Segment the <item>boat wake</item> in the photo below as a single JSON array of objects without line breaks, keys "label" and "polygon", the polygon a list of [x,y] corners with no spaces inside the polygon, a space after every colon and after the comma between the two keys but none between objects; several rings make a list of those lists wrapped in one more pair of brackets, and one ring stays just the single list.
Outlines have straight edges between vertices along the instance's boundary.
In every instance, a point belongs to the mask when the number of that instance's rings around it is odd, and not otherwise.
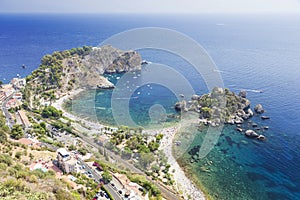
[{"label": "boat wake", "polygon": [[239,90],[244,90],[248,92],[259,93],[263,93],[264,91],[263,90],[251,89],[241,89]]},{"label": "boat wake", "polygon": [[116,98],[114,99],[122,100],[135,99],[140,98],[138,96],[135,96],[130,98],[123,97],[125,98]]},{"label": "boat wake", "polygon": [[101,110],[105,110],[107,108],[103,107],[96,107],[96,109]]},{"label": "boat wake", "polygon": [[230,74],[232,72],[224,71],[215,69],[212,71],[225,74]]}]

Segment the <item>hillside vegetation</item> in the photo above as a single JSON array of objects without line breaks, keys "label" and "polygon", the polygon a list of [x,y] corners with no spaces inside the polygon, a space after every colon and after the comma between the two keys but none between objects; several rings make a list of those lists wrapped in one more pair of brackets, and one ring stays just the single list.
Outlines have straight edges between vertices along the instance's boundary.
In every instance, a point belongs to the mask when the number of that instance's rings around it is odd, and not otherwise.
[{"label": "hillside vegetation", "polygon": [[0,199],[7,200],[23,200],[27,199],[34,200],[74,200],[85,199],[78,193],[71,190],[68,184],[55,178],[55,175],[53,171],[43,172],[39,170],[30,171],[27,165],[29,160],[32,161],[39,158],[37,157],[43,153],[51,156],[53,153],[41,150],[40,151],[32,150],[27,146],[13,141],[14,140],[9,139],[11,136],[8,128],[5,124],[5,118],[1,112],[0,117]]},{"label": "hillside vegetation", "polygon": [[191,111],[199,113],[199,118],[205,120],[209,124],[213,126],[218,126],[222,123],[239,124],[253,116],[253,112],[250,108],[250,101],[246,97],[241,94],[238,95],[226,88],[225,89],[216,87],[209,93],[201,96],[195,95],[192,96],[191,101],[187,102],[184,100],[176,103],[175,109],[179,111],[184,111],[186,112]]},{"label": "hillside vegetation", "polygon": [[27,84],[23,92],[25,97],[31,108],[38,108],[48,104],[52,101],[63,96],[72,91],[79,88],[112,88],[115,86],[102,75],[108,73],[121,73],[129,71],[141,70],[141,57],[136,51],[122,51],[111,46],[93,47],[85,46],[81,48],[74,48],[70,50],[55,52],[51,55],[45,55],[42,59],[39,68],[34,71],[26,78]]}]

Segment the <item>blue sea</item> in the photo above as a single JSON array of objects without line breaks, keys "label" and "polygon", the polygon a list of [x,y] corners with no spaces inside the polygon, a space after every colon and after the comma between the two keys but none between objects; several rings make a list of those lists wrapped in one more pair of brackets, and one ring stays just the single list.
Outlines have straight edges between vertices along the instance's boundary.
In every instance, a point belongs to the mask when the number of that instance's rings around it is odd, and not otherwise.
[{"label": "blue sea", "polygon": [[[225,86],[231,90],[237,92],[242,89],[246,89],[253,108],[258,102],[263,105],[270,120],[264,122],[257,116],[251,119],[262,126],[270,126],[269,130],[262,133],[268,138],[265,142],[259,142],[247,139],[236,131],[234,126],[225,126],[216,146],[203,161],[191,165],[189,151],[202,144],[203,136],[199,132],[194,139],[190,148],[180,159],[180,164],[194,172],[207,192],[216,199],[281,199],[300,199],[300,88],[300,16],[294,15],[271,16],[267,15],[254,16],[206,15],[175,16],[171,15],[153,16],[128,15],[8,15],[0,14],[0,80],[7,82],[18,75],[24,77],[37,68],[43,55],[59,50],[63,50],[86,45],[96,46],[109,37],[122,31],[134,28],[147,27],[160,27],[173,29],[182,32],[195,40],[204,47],[216,64],[222,76]],[[137,124],[143,126],[149,123],[148,109],[153,105],[159,104],[163,106],[167,114],[175,114],[172,106],[177,100],[168,88],[154,84],[150,86],[142,86],[136,91],[135,96],[139,92],[143,97],[139,99],[132,98],[130,102],[130,114]],[[148,49],[139,51],[144,59],[152,62],[165,64],[173,67],[186,77],[199,95],[208,92],[203,79],[191,69],[193,67],[183,59],[170,53],[162,51]],[[90,101],[95,103],[97,117],[102,123],[115,124],[111,117],[110,104],[111,91],[86,91],[74,100],[75,105],[84,107],[84,102]],[[210,173],[199,170],[204,165],[209,168]],[[110,76],[111,81],[117,81],[116,76]],[[213,161],[212,166],[206,166],[207,161]],[[77,114],[89,115],[89,112]],[[22,68],[23,63],[27,68]]]}]

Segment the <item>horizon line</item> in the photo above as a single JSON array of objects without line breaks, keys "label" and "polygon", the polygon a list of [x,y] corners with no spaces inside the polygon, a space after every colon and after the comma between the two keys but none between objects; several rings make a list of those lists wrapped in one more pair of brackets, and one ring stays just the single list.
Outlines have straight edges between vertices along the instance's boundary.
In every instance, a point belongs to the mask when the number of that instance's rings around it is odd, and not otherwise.
[{"label": "horizon line", "polygon": [[144,13],[140,12],[67,12],[47,11],[31,11],[33,12],[27,11],[23,12],[15,11],[0,11],[0,14],[82,14],[89,15],[87,14],[93,15],[97,14],[99,15],[104,14],[102,15],[111,14],[116,14],[114,15],[122,14],[131,15],[129,14],[136,15],[158,15],[156,14],[165,15],[248,15],[252,14],[259,15],[296,15],[296,14],[300,15],[300,12],[288,12],[276,11],[272,12],[268,11],[266,12],[260,11],[254,12],[248,11],[250,12],[148,12]]}]

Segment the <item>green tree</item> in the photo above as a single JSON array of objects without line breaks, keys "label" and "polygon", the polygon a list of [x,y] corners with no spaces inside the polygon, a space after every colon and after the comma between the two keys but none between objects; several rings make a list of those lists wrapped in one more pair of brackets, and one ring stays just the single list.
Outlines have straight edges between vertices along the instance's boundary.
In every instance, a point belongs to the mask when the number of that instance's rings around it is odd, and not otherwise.
[{"label": "green tree", "polygon": [[156,165],[152,165],[151,168],[151,170],[156,173],[158,173],[160,169],[160,167],[159,166],[155,164]]},{"label": "green tree", "polygon": [[153,152],[157,150],[158,150],[159,146],[159,144],[157,142],[153,141],[151,141],[148,145],[149,148],[151,152]]},{"label": "green tree", "polygon": [[23,129],[21,125],[14,125],[11,130],[11,134],[10,134],[13,139],[19,139],[24,137],[24,134]]},{"label": "green tree", "polygon": [[3,155],[1,155],[0,153],[0,163],[4,163],[9,166],[12,165],[12,160],[10,156],[8,155],[1,154]]},{"label": "green tree", "polygon": [[149,166],[155,159],[152,153],[141,153],[140,156],[139,162],[142,168],[143,168],[147,169]]},{"label": "green tree", "polygon": [[58,118],[62,117],[62,112],[61,110],[57,110],[56,108],[52,106],[47,106],[49,107],[45,107],[42,112],[42,117],[47,118],[51,118],[51,117],[56,119],[60,119]]},{"label": "green tree", "polygon": [[103,178],[104,183],[108,183],[112,180],[112,176],[109,172],[105,171],[102,175],[102,180]]},{"label": "green tree", "polygon": [[76,146],[72,144],[73,145],[71,145],[67,148],[71,151],[76,150]]},{"label": "green tree", "polygon": [[77,151],[83,155],[86,155],[87,154],[87,150],[86,149],[81,147],[82,148],[77,149],[79,150]]},{"label": "green tree", "polygon": [[15,158],[20,159],[22,155],[22,152],[18,151],[17,153],[16,151]]},{"label": "green tree", "polygon": [[44,122],[42,122],[41,121],[40,125],[46,132],[46,123]]}]

